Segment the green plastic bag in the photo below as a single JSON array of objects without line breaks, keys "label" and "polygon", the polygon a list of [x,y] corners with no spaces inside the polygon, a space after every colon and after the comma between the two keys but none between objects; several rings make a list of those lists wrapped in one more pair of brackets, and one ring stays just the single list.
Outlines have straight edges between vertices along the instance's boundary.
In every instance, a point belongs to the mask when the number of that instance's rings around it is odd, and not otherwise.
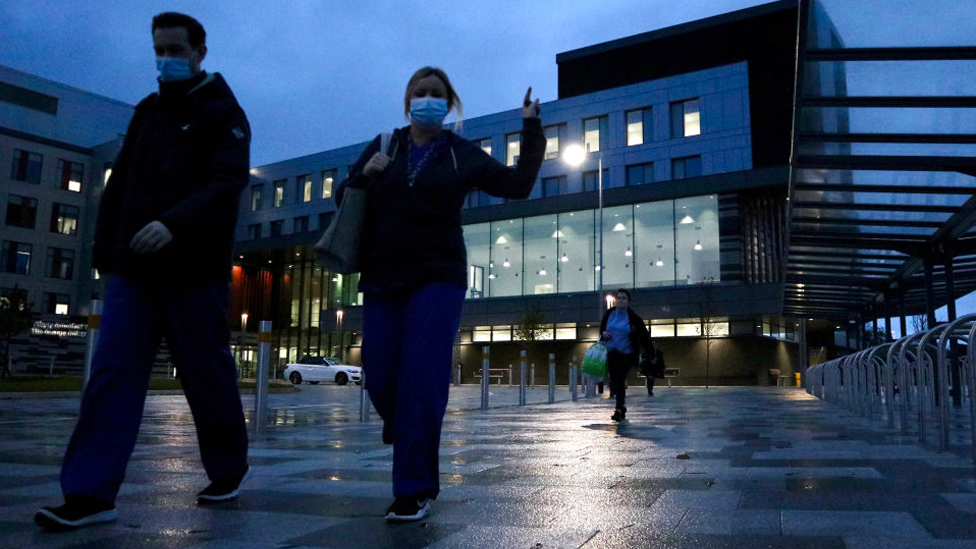
[{"label": "green plastic bag", "polygon": [[588,349],[585,354],[581,366],[581,373],[588,374],[600,378],[607,377],[607,372],[606,357],[607,351],[605,345],[601,342],[597,342]]}]

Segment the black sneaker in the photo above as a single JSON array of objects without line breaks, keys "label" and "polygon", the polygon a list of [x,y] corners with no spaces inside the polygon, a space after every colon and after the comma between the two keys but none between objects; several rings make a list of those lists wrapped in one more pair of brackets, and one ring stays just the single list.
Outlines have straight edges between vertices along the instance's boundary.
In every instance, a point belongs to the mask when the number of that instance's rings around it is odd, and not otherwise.
[{"label": "black sneaker", "polygon": [[403,496],[396,497],[392,505],[387,509],[386,518],[387,522],[402,522],[417,521],[422,519],[430,512],[432,499],[427,498],[419,498],[415,496]]},{"label": "black sneaker", "polygon": [[613,415],[611,417],[612,420],[617,422],[621,421],[624,417],[624,413],[622,413],[619,409],[614,411]]},{"label": "black sneaker", "polygon": [[198,504],[206,504],[223,502],[232,500],[238,498],[239,486],[251,475],[249,466],[242,475],[226,480],[212,481],[210,485],[202,491],[197,494]]},{"label": "black sneaker", "polygon": [[110,522],[117,520],[118,512],[114,505],[90,497],[75,495],[66,495],[64,504],[58,507],[44,507],[35,514],[34,520],[37,525],[46,530],[55,531],[73,530],[85,526]]}]

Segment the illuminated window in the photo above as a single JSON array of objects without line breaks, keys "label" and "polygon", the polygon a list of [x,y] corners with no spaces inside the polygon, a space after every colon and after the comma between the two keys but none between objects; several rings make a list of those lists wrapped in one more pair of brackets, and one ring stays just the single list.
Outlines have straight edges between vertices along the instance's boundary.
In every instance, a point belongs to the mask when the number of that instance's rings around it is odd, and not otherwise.
[{"label": "illuminated window", "polygon": [[687,101],[676,102],[671,104],[671,122],[672,138],[678,138],[696,136],[701,134],[701,126],[699,100],[697,99],[685,100]]},{"label": "illuminated window", "polygon": [[312,198],[312,178],[310,174],[297,176],[297,184],[298,194],[301,202],[310,202]]},{"label": "illuminated window", "polygon": [[273,207],[278,208],[283,206],[284,202],[284,189],[286,181],[284,180],[278,180],[273,183],[274,189]]},{"label": "illuminated window", "polygon": [[45,293],[45,310],[47,314],[65,315],[69,314],[70,296],[65,294],[49,293]]},{"label": "illuminated window", "polygon": [[545,159],[557,159],[560,155],[560,134],[564,132],[563,127],[565,126],[561,124],[559,125],[549,126],[544,129],[546,140]]},{"label": "illuminated window", "polygon": [[479,145],[482,150],[491,157],[492,151],[492,142],[491,138],[485,138],[478,141]]},{"label": "illuminated window", "polygon": [[332,195],[334,182],[336,175],[336,169],[328,169],[322,171],[322,188],[321,199],[330,198]]},{"label": "illuminated window", "polygon": [[597,152],[605,148],[605,143],[608,133],[608,117],[606,116],[583,119],[584,145],[584,149],[589,152]]},{"label": "illuminated window", "polygon": [[66,235],[76,235],[79,217],[79,208],[75,206],[53,203],[52,212],[50,223],[50,231]]},{"label": "illuminated window", "polygon": [[520,136],[519,132],[514,134],[508,134],[506,137],[506,166],[514,166],[518,161],[520,150]]},{"label": "illuminated window", "polygon": [[626,122],[627,146],[634,146],[643,144],[652,141],[649,137],[647,132],[653,128],[651,114],[652,112],[650,108],[630,111],[626,112]]},{"label": "illuminated window", "polygon": [[84,167],[82,164],[62,159],[58,161],[58,180],[62,189],[68,190],[74,192],[81,192]]}]

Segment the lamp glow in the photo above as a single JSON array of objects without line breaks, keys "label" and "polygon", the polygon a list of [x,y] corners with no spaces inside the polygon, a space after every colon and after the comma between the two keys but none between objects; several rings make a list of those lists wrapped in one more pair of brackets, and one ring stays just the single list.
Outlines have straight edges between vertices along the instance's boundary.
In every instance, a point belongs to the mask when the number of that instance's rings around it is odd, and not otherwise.
[{"label": "lamp glow", "polygon": [[581,166],[586,156],[586,150],[581,145],[575,144],[566,147],[563,154],[563,160],[568,164],[574,167]]}]

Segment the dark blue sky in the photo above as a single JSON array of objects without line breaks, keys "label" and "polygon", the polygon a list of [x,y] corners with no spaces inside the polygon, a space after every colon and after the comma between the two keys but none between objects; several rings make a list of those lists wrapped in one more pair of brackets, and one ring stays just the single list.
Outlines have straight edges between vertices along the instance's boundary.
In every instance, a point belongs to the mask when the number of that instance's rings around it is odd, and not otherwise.
[{"label": "dark blue sky", "polygon": [[543,102],[554,100],[557,94],[557,53],[760,4],[765,0],[566,0],[473,2],[440,0],[226,1],[175,0],[168,2],[144,0],[16,0],[0,2],[1,64],[133,104],[153,90],[155,73],[150,30],[151,16],[165,10],[182,11],[197,17],[208,30],[209,53],[203,68],[224,74],[248,115],[253,128],[252,165],[260,165],[367,140],[380,131],[402,124],[402,90],[412,71],[428,63],[446,69],[458,90],[469,118],[518,107],[528,85]]}]

